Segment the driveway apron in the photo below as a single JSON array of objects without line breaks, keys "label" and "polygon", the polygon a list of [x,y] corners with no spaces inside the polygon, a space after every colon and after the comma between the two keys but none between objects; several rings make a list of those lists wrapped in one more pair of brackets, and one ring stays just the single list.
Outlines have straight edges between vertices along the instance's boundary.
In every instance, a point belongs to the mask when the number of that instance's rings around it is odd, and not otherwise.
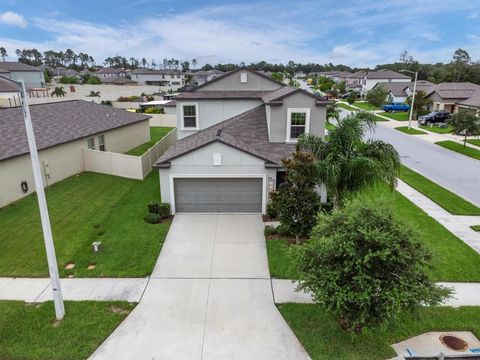
[{"label": "driveway apron", "polygon": [[310,359],[307,354],[274,305],[261,215],[198,215],[182,214],[176,215],[141,302],[127,318],[93,354],[90,359],[183,359]]}]

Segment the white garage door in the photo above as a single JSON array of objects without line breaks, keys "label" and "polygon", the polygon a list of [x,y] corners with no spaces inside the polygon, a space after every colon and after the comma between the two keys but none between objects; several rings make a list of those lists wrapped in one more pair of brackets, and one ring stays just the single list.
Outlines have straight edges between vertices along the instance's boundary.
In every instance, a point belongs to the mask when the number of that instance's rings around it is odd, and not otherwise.
[{"label": "white garage door", "polygon": [[174,186],[175,206],[176,212],[226,213],[237,212],[246,212],[258,213],[262,212],[262,179],[258,178],[176,178],[174,181]]}]

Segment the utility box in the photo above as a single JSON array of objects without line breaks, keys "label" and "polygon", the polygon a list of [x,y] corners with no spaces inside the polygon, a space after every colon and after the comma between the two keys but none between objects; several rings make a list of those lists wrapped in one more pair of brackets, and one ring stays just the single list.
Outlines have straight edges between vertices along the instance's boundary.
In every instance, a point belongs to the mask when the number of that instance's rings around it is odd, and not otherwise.
[{"label": "utility box", "polygon": [[99,242],[93,242],[92,245],[92,251],[93,253],[97,253],[101,252],[103,248],[102,243],[102,242],[97,241]]}]

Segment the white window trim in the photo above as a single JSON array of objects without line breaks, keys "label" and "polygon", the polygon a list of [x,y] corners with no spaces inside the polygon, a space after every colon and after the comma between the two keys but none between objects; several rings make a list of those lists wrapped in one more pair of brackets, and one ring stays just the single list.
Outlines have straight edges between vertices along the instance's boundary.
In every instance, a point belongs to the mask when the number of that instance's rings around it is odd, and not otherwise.
[{"label": "white window trim", "polygon": [[169,174],[170,196],[170,203],[172,216],[176,213],[175,198],[174,179],[179,178],[258,178],[262,179],[262,214],[266,214],[266,208],[268,192],[267,189],[267,174]]},{"label": "white window trim", "polygon": [[[198,130],[200,129],[199,120],[199,112],[198,103],[181,103],[180,112],[181,110],[181,130]],[[195,106],[196,118],[196,127],[185,127],[184,124],[184,106]]]},{"label": "white window trim", "polygon": [[292,143],[296,143],[298,139],[291,139],[291,114],[294,113],[306,113],[305,132],[305,134],[308,134],[310,130],[310,108],[288,108],[287,111],[287,121],[286,138],[286,142]]},{"label": "white window trim", "polygon": [[[96,144],[95,137],[93,136],[89,137],[87,139],[87,149],[92,150],[96,150]],[[93,148],[90,148],[89,145],[89,141],[90,139],[93,140]]]},{"label": "white window trim", "polygon": [[244,71],[242,72],[240,72],[240,82],[243,83],[247,83],[248,81],[248,72]]}]

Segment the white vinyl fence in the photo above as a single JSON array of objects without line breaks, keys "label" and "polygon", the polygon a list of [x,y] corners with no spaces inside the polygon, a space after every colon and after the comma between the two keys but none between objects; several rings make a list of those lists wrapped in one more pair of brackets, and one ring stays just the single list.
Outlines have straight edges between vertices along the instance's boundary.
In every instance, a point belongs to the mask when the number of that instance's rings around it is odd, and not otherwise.
[{"label": "white vinyl fence", "polygon": [[177,138],[177,131],[175,129],[171,131],[151,148],[141,156],[135,156],[110,152],[105,152],[97,150],[83,149],[83,153],[85,170],[95,172],[142,180],[147,176],[152,169],[153,165],[163,153],[167,150],[169,146],[175,143]]}]

